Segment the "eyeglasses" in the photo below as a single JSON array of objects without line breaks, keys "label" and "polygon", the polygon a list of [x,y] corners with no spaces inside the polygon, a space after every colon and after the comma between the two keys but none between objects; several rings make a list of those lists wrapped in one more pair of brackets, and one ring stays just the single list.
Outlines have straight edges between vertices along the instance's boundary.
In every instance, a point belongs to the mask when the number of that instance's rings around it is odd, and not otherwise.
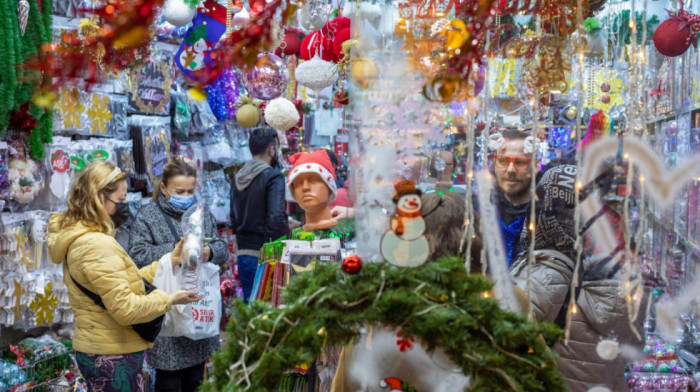
[{"label": "eyeglasses", "polygon": [[531,159],[526,157],[514,157],[502,155],[495,155],[495,163],[497,168],[506,169],[512,164],[516,170],[524,171],[528,169],[531,161]]}]

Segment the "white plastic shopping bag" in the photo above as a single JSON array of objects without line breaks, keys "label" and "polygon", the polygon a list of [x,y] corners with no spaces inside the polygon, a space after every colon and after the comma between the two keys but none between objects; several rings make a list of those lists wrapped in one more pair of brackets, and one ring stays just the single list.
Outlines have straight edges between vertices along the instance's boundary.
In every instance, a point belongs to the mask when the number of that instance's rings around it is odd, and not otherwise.
[{"label": "white plastic shopping bag", "polygon": [[219,267],[215,264],[206,262],[200,265],[201,268],[199,290],[204,296],[200,301],[191,304],[192,333],[184,336],[194,340],[197,340],[219,335],[222,312],[222,301],[221,297]]},{"label": "white plastic shopping bag", "polygon": [[[221,297],[219,277],[219,267],[211,263],[204,263],[199,266],[200,270],[198,289],[204,296],[201,300],[195,303],[184,305],[173,305],[172,310],[166,313],[159,336],[170,337],[185,337],[195,340],[218,336],[222,312],[221,305]],[[181,289],[181,282],[182,274],[177,267],[174,272],[170,260],[170,253],[160,261],[153,282],[155,286],[169,294],[173,293]]]}]

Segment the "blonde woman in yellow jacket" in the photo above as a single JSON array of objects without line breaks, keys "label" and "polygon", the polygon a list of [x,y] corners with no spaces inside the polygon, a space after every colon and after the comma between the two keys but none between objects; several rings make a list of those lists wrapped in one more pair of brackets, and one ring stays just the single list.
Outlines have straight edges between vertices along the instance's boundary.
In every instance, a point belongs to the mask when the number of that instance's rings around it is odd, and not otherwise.
[{"label": "blonde woman in yellow jacket", "polygon": [[[91,165],[82,173],[73,186],[68,201],[68,209],[64,213],[53,215],[50,220],[48,243],[51,260],[57,264],[63,263],[64,281],[68,288],[71,308],[75,315],[75,326],[73,343],[79,368],[93,392],[131,392],[144,390],[142,367],[145,350],[153,345],[143,339],[133,330],[132,325],[151,321],[164,314],[175,304],[185,304],[202,299],[193,293],[182,290],[170,295],[158,289],[146,295],[142,278],[152,282],[159,261],[139,270],[112,235],[114,230],[110,216],[116,213],[118,205],[125,202],[127,192],[126,175],[118,168],[106,162],[100,162]],[[71,276],[82,286],[101,297],[106,308],[98,306],[72,282]],[[181,241],[171,253],[162,257],[160,262],[171,262],[174,266],[180,263]]]}]

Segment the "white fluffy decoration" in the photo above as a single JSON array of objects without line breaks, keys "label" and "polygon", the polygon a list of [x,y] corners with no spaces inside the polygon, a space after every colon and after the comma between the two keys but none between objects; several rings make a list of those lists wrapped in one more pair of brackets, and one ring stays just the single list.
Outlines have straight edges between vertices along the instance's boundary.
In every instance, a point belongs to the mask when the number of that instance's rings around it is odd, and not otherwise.
[{"label": "white fluffy decoration", "polygon": [[285,98],[279,97],[268,102],[265,108],[265,113],[264,115],[266,123],[278,131],[287,131],[296,125],[300,118],[299,114],[294,104]]},{"label": "white fluffy decoration", "polygon": [[192,21],[196,13],[196,9],[191,8],[181,0],[167,0],[163,8],[163,14],[167,22],[175,26],[184,26]]},{"label": "white fluffy decoration", "polygon": [[586,392],[611,392],[611,390],[609,388],[601,386],[596,386],[591,388]]},{"label": "white fluffy decoration", "polygon": [[602,340],[597,344],[596,348],[596,352],[600,358],[604,359],[609,361],[614,359],[618,356],[619,350],[619,345],[617,341],[613,340]]},{"label": "white fluffy decoration", "polygon": [[317,56],[299,65],[294,74],[299,85],[309,88],[317,93],[336,82],[339,77],[335,71],[335,64],[324,60]]}]

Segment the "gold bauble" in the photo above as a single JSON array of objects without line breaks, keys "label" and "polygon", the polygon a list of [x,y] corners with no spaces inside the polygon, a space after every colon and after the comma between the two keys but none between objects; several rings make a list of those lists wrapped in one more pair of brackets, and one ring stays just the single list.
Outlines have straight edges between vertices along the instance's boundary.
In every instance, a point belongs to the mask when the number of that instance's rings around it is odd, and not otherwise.
[{"label": "gold bauble", "polygon": [[258,108],[251,104],[245,104],[238,109],[236,113],[236,119],[239,125],[245,128],[249,128],[254,127],[259,123],[259,113]]},{"label": "gold bauble", "polygon": [[379,72],[377,65],[369,58],[360,57],[353,60],[351,64],[350,71],[351,75],[360,86],[366,89],[377,80]]},{"label": "gold bauble", "polygon": [[576,118],[577,112],[577,108],[574,106],[570,106],[567,111],[566,110],[565,117],[569,120],[573,120]]}]

